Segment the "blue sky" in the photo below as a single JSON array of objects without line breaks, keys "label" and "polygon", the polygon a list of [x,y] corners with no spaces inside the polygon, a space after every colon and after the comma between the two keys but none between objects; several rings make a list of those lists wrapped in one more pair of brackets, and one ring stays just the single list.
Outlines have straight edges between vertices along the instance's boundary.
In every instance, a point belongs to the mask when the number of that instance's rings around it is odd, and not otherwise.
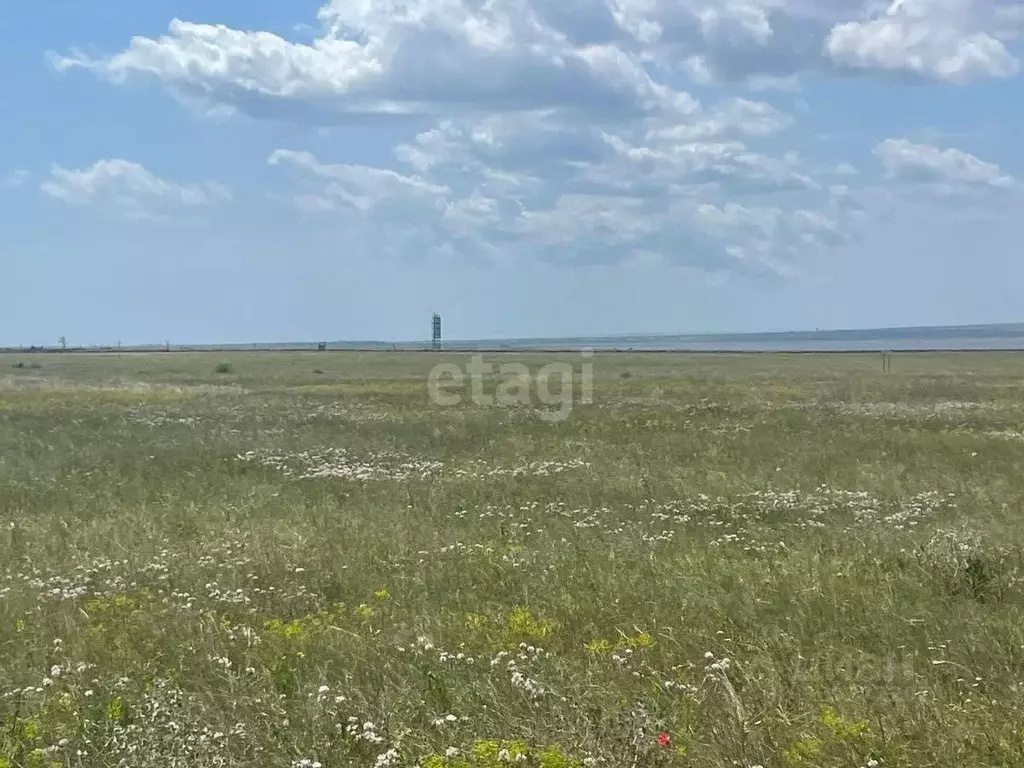
[{"label": "blue sky", "polygon": [[7,108],[0,122],[0,263],[8,290],[0,307],[0,344],[105,343],[172,343],[426,338],[432,311],[442,313],[448,338],[777,330],[1022,321],[1024,164],[1023,3],[1004,0],[491,0],[338,0],[217,4],[168,0],[91,4],[54,0],[41,9],[25,4],[0,5],[0,93]]}]

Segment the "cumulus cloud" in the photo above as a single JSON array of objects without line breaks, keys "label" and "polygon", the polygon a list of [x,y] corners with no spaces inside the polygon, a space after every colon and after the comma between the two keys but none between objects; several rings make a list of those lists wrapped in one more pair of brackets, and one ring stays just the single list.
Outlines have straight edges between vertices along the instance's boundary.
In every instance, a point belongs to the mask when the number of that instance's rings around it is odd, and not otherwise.
[{"label": "cumulus cloud", "polygon": [[1018,73],[1019,63],[999,38],[1013,35],[1014,19],[1005,13],[994,12],[993,3],[979,0],[894,0],[886,10],[874,18],[837,24],[832,30],[826,43],[828,54],[837,64],[860,70],[876,70],[910,74],[953,83],[964,83],[988,77],[1006,77]]},{"label": "cumulus cloud", "polygon": [[670,126],[652,131],[651,135],[679,140],[708,140],[732,133],[750,136],[769,136],[788,128],[793,122],[792,118],[766,102],[735,98],[719,104],[709,110],[701,110],[695,107],[687,119],[674,119]]},{"label": "cumulus cloud", "polygon": [[474,120],[446,121],[396,148],[396,156],[422,173],[443,174],[446,179],[475,185],[491,194],[518,196],[535,192],[540,187],[556,187],[564,191],[609,194],[664,194],[669,187],[677,188],[729,184],[733,192],[813,188],[816,183],[800,171],[798,158],[777,159],[750,149],[743,140],[772,134],[789,125],[789,118],[767,104],[734,99],[709,110],[695,103],[689,116],[673,122],[650,121],[624,126],[601,124],[590,125],[551,114],[503,115]]},{"label": "cumulus cloud", "polygon": [[358,114],[451,114],[552,108],[617,117],[687,112],[692,102],[663,75],[679,66],[695,80],[746,79],[756,87],[794,87],[793,74],[838,66],[854,72],[900,71],[952,82],[1014,74],[1019,64],[1003,43],[1022,27],[1016,4],[1003,0],[895,0],[883,13],[869,13],[875,2],[860,4],[841,0],[460,0],[331,0],[319,10],[317,35],[311,43],[290,41],[276,34],[173,19],[165,36],[135,37],[121,53],[94,58],[77,51],[49,56],[56,69],[86,68],[119,84],[131,77],[151,77],[181,96],[257,116],[333,122]]},{"label": "cumulus cloud", "polygon": [[818,188],[818,183],[800,171],[798,159],[774,158],[751,150],[741,141],[693,142],[659,138],[648,145],[633,145],[619,136],[609,135],[605,137],[614,152],[614,160],[588,169],[588,180],[615,186],[627,190],[639,191],[654,185],[658,192],[700,187],[706,192],[706,185],[726,186],[734,194],[810,189]]},{"label": "cumulus cloud", "polygon": [[[775,103],[799,88],[801,74],[908,76],[952,85],[1014,74],[1019,64],[1010,50],[1024,28],[1016,0],[669,0],[326,0],[305,43],[271,33],[174,19],[163,36],[133,38],[122,51],[94,58],[77,51],[50,55],[57,70],[84,69],[115,83],[147,78],[185,100],[223,112],[330,127],[365,118],[413,117],[418,131],[393,146],[393,161],[375,168],[283,146],[267,158],[303,213],[340,222],[384,250],[596,261],[661,258],[716,270],[735,268],[790,273],[802,258],[844,242],[863,213],[857,192],[844,184],[858,172],[839,158],[807,160],[782,146],[795,119]],[[891,178],[928,178],[933,185],[1007,186],[1013,179],[967,154],[885,142],[876,150]],[[56,171],[49,193],[73,202],[93,195],[181,202],[184,189],[216,199],[210,186],[164,183],[140,167],[113,169],[99,165],[84,172]],[[743,86],[759,98],[698,99],[683,89],[684,76],[698,83]],[[160,195],[139,192],[169,184]]]},{"label": "cumulus cloud", "polygon": [[88,169],[70,170],[53,165],[49,178],[39,186],[45,194],[69,204],[79,206],[94,206],[128,218],[159,218],[177,211],[193,209],[226,201],[232,197],[224,187],[211,182],[190,183],[182,184],[162,179],[137,163],[115,158],[98,161]]},{"label": "cumulus cloud", "polygon": [[930,185],[941,191],[953,192],[974,189],[990,189],[1005,190],[1016,186],[1017,181],[995,164],[983,161],[973,155],[954,148],[942,149],[931,145],[915,143],[905,139],[886,139],[875,147],[874,153],[881,163],[887,178],[915,183]]},{"label": "cumulus cloud", "polygon": [[[627,260],[653,252],[672,262],[712,269],[728,267],[785,273],[787,264],[812,250],[842,242],[842,216],[833,218],[831,211],[800,210],[788,213],[779,208],[729,206],[728,198],[747,192],[753,197],[803,193],[819,185],[801,173],[799,158],[774,159],[749,150],[739,141],[679,142],[672,135],[610,132],[607,126],[590,127],[563,123],[548,115],[516,116],[475,121],[447,121],[395,149],[396,170],[323,163],[307,152],[277,149],[268,161],[299,173],[304,185],[296,202],[305,210],[345,215],[347,226],[385,227],[424,247],[487,254],[495,250],[558,261],[601,262]],[[736,219],[708,226],[709,201],[718,201],[726,212],[746,211],[771,222],[755,229]]]},{"label": "cumulus cloud", "polygon": [[154,77],[184,96],[260,116],[273,115],[331,122],[352,114],[439,114],[456,111],[533,109],[548,106],[607,114],[630,115],[687,108],[688,97],[653,81],[637,56],[615,45],[570,46],[558,31],[542,25],[529,6],[509,0],[487,4],[409,0],[386,2],[332,2],[319,12],[326,29],[312,44],[294,43],[268,32],[245,32],[218,25],[197,24],[174,19],[167,34],[155,39],[136,37],[124,52],[96,60],[77,52],[50,58],[58,70],[84,66],[119,83],[134,75]]}]

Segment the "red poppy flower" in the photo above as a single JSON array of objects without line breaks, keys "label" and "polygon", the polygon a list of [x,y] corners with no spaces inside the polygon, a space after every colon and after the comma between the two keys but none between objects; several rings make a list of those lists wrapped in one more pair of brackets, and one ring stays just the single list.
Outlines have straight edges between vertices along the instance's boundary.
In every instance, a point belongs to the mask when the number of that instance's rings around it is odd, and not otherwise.
[{"label": "red poppy flower", "polygon": [[671,739],[670,735],[666,732],[660,732],[657,738],[657,742],[660,746],[668,748],[671,747]]}]

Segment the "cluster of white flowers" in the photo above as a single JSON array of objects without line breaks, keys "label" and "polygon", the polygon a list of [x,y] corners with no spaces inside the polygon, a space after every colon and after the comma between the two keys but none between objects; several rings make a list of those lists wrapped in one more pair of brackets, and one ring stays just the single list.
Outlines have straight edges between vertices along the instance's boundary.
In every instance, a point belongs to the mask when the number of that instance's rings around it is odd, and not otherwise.
[{"label": "cluster of white flowers", "polygon": [[704,659],[708,662],[705,667],[706,672],[711,673],[724,673],[730,668],[731,662],[729,658],[716,659],[715,655],[710,650],[704,654]]},{"label": "cluster of white flowers", "polygon": [[261,644],[262,640],[258,633],[253,628],[246,625],[231,625],[226,628],[228,638],[231,642],[244,643],[247,648],[252,648]]},{"label": "cluster of white flowers", "polygon": [[[868,527],[911,531],[923,521],[955,506],[954,495],[926,492],[901,501],[883,501],[866,492],[836,489],[823,485],[809,492],[768,489],[725,498],[699,494],[688,499],[658,500],[646,499],[637,504],[624,504],[622,509],[573,507],[561,501],[531,502],[515,505],[487,505],[474,509],[461,508],[451,513],[457,521],[500,519],[504,529],[523,541],[553,535],[552,518],[569,521],[576,530],[599,530],[610,536],[627,536],[658,547],[676,541],[682,531],[702,530],[710,535],[709,546],[740,549],[751,554],[772,554],[787,551],[790,547],[785,534],[819,530],[837,522],[859,530]],[[537,555],[532,548],[513,553],[497,550],[492,544],[455,542],[435,550],[417,552],[422,557],[454,553],[465,558],[474,554],[497,555],[516,568]],[[563,532],[561,542],[569,543]]]},{"label": "cluster of white flowers", "polygon": [[350,737],[370,743],[377,744],[383,743],[385,739],[377,733],[377,727],[372,721],[367,721],[360,724],[358,717],[352,716],[348,718],[348,721],[345,731]]},{"label": "cluster of white flowers", "polygon": [[422,479],[437,475],[443,467],[442,462],[390,453],[371,453],[357,459],[345,449],[325,448],[320,450],[281,454],[253,450],[236,456],[237,460],[248,463],[254,463],[277,471],[286,476],[298,479],[331,478],[359,481],[386,480],[402,481],[418,477]]},{"label": "cluster of white flowers", "polygon": [[698,687],[688,684],[675,681],[664,681],[662,684],[664,689],[668,692],[680,694],[695,695],[698,691]]},{"label": "cluster of white flowers", "polygon": [[240,588],[233,590],[222,590],[215,584],[211,583],[207,583],[205,587],[207,591],[207,599],[214,602],[236,605],[245,605],[251,603],[251,598]]},{"label": "cluster of white flowers", "polygon": [[338,420],[361,423],[389,420],[391,418],[388,413],[358,402],[334,402],[327,404],[299,399],[295,404],[297,413],[296,419],[307,423],[322,420]]},{"label": "cluster of white flowers", "polygon": [[318,704],[322,704],[328,702],[335,704],[341,704],[347,701],[347,697],[339,694],[332,695],[332,689],[327,685],[321,685],[315,693],[308,694],[311,698],[315,696]]},{"label": "cluster of white flowers", "polygon": [[442,728],[456,724],[459,722],[468,722],[470,718],[466,715],[459,717],[450,713],[440,717],[432,718],[430,723],[437,728]]},{"label": "cluster of white flowers", "polygon": [[500,762],[519,763],[527,762],[529,758],[523,752],[518,752],[513,756],[508,749],[503,748],[498,753],[497,757]]},{"label": "cluster of white flowers", "polygon": [[992,412],[1006,406],[993,403],[970,401],[941,400],[929,403],[884,402],[878,401],[850,402],[835,401],[806,403],[793,403],[777,406],[793,409],[821,410],[835,414],[858,417],[912,421],[952,422],[960,424],[965,417]]},{"label": "cluster of white flowers", "polygon": [[438,658],[439,662],[443,663],[456,662],[464,663],[470,665],[475,664],[475,658],[462,652],[451,653],[446,651],[441,651]]},{"label": "cluster of white flowers", "polygon": [[628,665],[632,659],[633,654],[634,652],[632,648],[628,648],[620,653],[616,652],[611,655],[611,659],[618,664],[622,666]]},{"label": "cluster of white flowers", "polygon": [[528,677],[520,671],[514,667],[515,662],[510,660],[511,681],[513,685],[525,691],[534,699],[538,699],[544,696],[548,692],[543,684],[536,680]]}]

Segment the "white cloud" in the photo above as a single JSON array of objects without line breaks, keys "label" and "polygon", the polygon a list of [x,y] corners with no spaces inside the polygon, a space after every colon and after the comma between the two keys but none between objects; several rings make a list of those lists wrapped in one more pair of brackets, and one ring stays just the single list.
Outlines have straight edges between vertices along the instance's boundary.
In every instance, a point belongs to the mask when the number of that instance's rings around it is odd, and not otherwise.
[{"label": "white cloud", "polygon": [[[747,193],[754,199],[817,190],[818,184],[801,172],[799,157],[772,158],[752,151],[730,137],[725,123],[713,142],[679,141],[667,130],[611,132],[608,126],[584,126],[563,122],[550,115],[515,116],[444,122],[396,149],[396,157],[409,171],[322,163],[308,153],[277,149],[268,161],[303,172],[298,205],[308,212],[315,210],[343,216],[346,231],[387,228],[393,237],[427,250],[510,257],[589,262],[627,261],[657,252],[669,261],[712,270],[727,268],[786,273],[802,255],[843,241],[842,221],[826,209],[786,211],[757,204],[746,207],[730,203],[729,198]],[[709,227],[706,213],[716,205],[729,212],[746,211],[775,222],[756,230],[733,224]],[[725,114],[770,114],[748,105],[739,110],[727,108]],[[702,110],[696,109],[694,125],[706,119]]]},{"label": "white cloud", "polygon": [[617,135],[607,135],[606,140],[614,151],[614,158],[599,165],[593,165],[586,169],[586,177],[589,181],[636,192],[653,187],[658,194],[695,186],[705,192],[707,185],[726,187],[732,194],[759,193],[817,188],[817,183],[800,171],[798,162],[770,157],[750,150],[741,141],[693,142],[677,142],[671,137],[651,137],[656,140],[648,145],[634,145]]},{"label": "white cloud", "polygon": [[730,243],[729,252],[741,261],[759,257],[766,260],[778,271],[792,272],[792,263],[803,253],[810,250],[819,250],[845,241],[846,237],[837,220],[822,212],[803,209],[787,211],[777,207],[746,207],[732,202],[720,207],[709,204],[700,204],[694,213],[696,226]]},{"label": "white cloud", "polygon": [[182,184],[161,179],[139,164],[120,159],[98,160],[90,169],[70,170],[57,166],[52,167],[49,179],[41,184],[40,188],[45,194],[72,205],[98,207],[129,218],[158,218],[180,210],[205,206],[230,200],[231,194],[220,185],[209,182]]},{"label": "white cloud", "polygon": [[352,113],[410,113],[443,114],[453,111],[510,110],[555,106],[587,112],[626,115],[686,108],[688,97],[653,81],[635,54],[613,45],[570,46],[559,31],[542,25],[528,4],[505,0],[484,5],[436,0],[392,0],[388,2],[333,2],[321,9],[322,35],[311,44],[293,43],[271,33],[239,31],[225,27],[172,20],[167,34],[155,39],[136,37],[122,54],[95,60],[78,52],[50,58],[57,69],[86,67],[120,83],[135,75],[155,77],[182,96],[262,116],[272,115],[330,122]]},{"label": "white cloud", "polygon": [[653,131],[652,135],[680,140],[708,140],[732,133],[754,136],[768,136],[779,132],[792,125],[792,118],[767,103],[739,98],[735,98],[717,105],[714,109],[702,111],[694,110],[694,114],[685,119],[676,120],[668,127]]},{"label": "white cloud", "polygon": [[1001,0],[895,0],[883,13],[867,13],[877,3],[841,0],[422,0],[331,0],[319,11],[317,36],[310,43],[294,42],[272,33],[172,19],[165,36],[133,38],[123,52],[94,59],[77,51],[49,56],[57,70],[84,67],[119,84],[134,76],[154,78],[182,97],[221,110],[238,110],[255,116],[331,123],[353,114],[415,113],[439,116],[548,108],[614,117],[688,113],[692,100],[673,86],[665,73],[681,68],[697,81],[744,79],[755,88],[796,88],[795,73],[840,67],[857,72],[903,72],[954,82],[1015,73],[1019,65],[1001,41],[1014,37],[1024,25],[1017,4]]},{"label": "white cloud", "polygon": [[778,159],[753,151],[738,137],[757,138],[776,133],[791,124],[790,118],[767,104],[735,98],[708,110],[694,101],[689,115],[672,121],[650,120],[624,125],[601,123],[589,125],[552,112],[493,116],[476,120],[448,120],[396,148],[396,156],[420,173],[432,173],[478,187],[491,195],[521,197],[543,187],[598,194],[663,194],[668,186],[691,187],[730,182],[736,192],[745,189],[774,190],[795,187],[814,187],[814,182],[799,171],[799,160]]},{"label": "white cloud", "polygon": [[306,191],[299,194],[295,202],[306,213],[327,213],[340,216],[345,226],[370,230],[390,229],[394,233],[405,232],[411,242],[418,237],[421,242],[439,246],[449,241],[480,236],[495,219],[499,201],[484,196],[478,190],[464,195],[415,174],[406,175],[393,170],[358,165],[324,164],[308,152],[277,149],[267,158],[270,165],[289,166],[299,173]]},{"label": "white cloud", "polygon": [[[790,274],[802,260],[849,239],[864,216],[864,191],[831,182],[852,182],[858,171],[841,157],[805,157],[786,148],[803,145],[811,155],[823,149],[805,138],[787,143],[796,116],[813,108],[793,98],[802,74],[880,76],[902,75],[951,85],[1013,74],[1019,64],[1009,49],[1024,29],[1019,3],[1008,0],[630,0],[328,0],[302,43],[277,34],[175,20],[161,37],[134,37],[120,53],[94,58],[75,52],[50,57],[57,70],[84,68],[116,83],[147,77],[181,98],[218,112],[316,125],[325,131],[356,118],[410,116],[431,126],[393,146],[393,161],[380,167],[331,161],[294,147],[278,149],[269,156],[295,205],[307,216],[340,223],[348,235],[383,251],[597,261],[662,258],[710,269],[751,269]],[[876,151],[892,179],[926,178],[934,188],[1008,186],[1011,177],[970,155],[886,141]],[[111,168],[98,166],[50,181],[48,193],[76,202],[106,195],[127,211],[126,198],[183,202],[181,189],[215,198],[210,186],[163,183],[138,166]],[[718,92],[738,84],[764,100],[731,95],[702,103],[680,87],[684,75]]]},{"label": "white cloud", "polygon": [[964,83],[988,77],[1006,77],[1018,73],[1019,63],[999,38],[1012,33],[1006,17],[991,12],[993,3],[983,0],[893,0],[887,9],[874,18],[837,24],[832,30],[826,43],[828,54],[837,64],[855,69],[909,74],[954,83]]},{"label": "white cloud", "polygon": [[328,181],[327,193],[363,213],[368,213],[391,200],[408,199],[430,202],[441,199],[449,192],[446,188],[429,183],[416,177],[402,175],[392,170],[353,165],[321,165],[311,153],[279,149],[273,152],[267,162],[273,164],[290,163],[311,172],[317,176]]},{"label": "white cloud", "polygon": [[954,148],[941,149],[931,145],[914,143],[906,139],[887,139],[877,145],[874,151],[883,166],[887,178],[932,185],[939,190],[949,192],[983,188],[1004,190],[1016,186],[1015,179],[1002,171],[998,165],[983,161],[973,155]]},{"label": "white cloud", "polygon": [[794,74],[814,70],[827,72],[836,68],[863,74],[898,72],[935,80],[960,83],[985,77],[1003,77],[1017,73],[1018,61],[1004,46],[1005,41],[1016,38],[1024,27],[1024,17],[1019,0],[894,0],[880,4],[874,0],[661,0],[615,0],[616,18],[650,54],[664,61],[681,62],[681,67],[694,81],[744,80],[754,88],[797,88]]}]

